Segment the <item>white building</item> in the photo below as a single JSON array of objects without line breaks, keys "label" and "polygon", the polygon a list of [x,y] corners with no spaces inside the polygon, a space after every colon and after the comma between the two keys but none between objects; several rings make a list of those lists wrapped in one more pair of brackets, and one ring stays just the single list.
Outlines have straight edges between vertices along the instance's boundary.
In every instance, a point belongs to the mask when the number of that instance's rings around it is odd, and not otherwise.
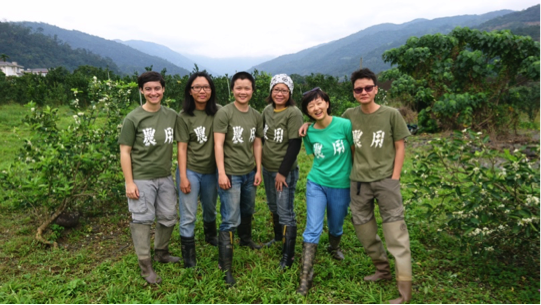
[{"label": "white building", "polygon": [[17,64],[17,62],[11,62],[0,61],[0,68],[3,73],[7,76],[19,76],[23,73],[23,69],[24,67]]},{"label": "white building", "polygon": [[23,70],[24,67],[17,64],[17,62],[8,62],[0,61],[0,68],[3,73],[7,76],[20,76],[24,74],[22,73],[28,73],[37,74],[43,76],[47,75],[48,71],[48,69],[41,68],[33,69],[29,69]]}]

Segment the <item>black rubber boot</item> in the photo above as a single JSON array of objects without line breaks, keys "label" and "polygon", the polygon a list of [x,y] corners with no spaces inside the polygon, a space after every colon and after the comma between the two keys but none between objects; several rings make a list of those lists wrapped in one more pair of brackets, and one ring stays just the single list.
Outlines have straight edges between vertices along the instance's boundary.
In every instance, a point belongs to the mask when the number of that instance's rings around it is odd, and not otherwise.
[{"label": "black rubber boot", "polygon": [[218,247],[219,251],[219,266],[222,271],[225,272],[224,280],[229,286],[233,286],[236,282],[232,275],[231,268],[232,270],[233,248],[233,232],[221,231],[219,233],[219,243]]},{"label": "black rubber boot", "polygon": [[297,293],[302,294],[300,295],[306,296],[308,292],[312,285],[314,272],[313,271],[313,265],[315,258],[317,248],[318,244],[305,242],[303,244],[303,251],[301,259],[301,265],[300,284]]},{"label": "black rubber boot", "polygon": [[205,242],[213,246],[218,246],[218,240],[216,226],[216,221],[211,221],[213,222],[204,222],[204,228]]},{"label": "black rubber boot", "polygon": [[284,227],[280,223],[280,216],[271,212],[272,222],[272,227],[274,231],[274,239],[266,243],[265,242],[265,247],[269,247],[276,242],[282,241],[284,234],[283,236],[283,231]]},{"label": "black rubber boot", "polygon": [[327,249],[327,251],[331,254],[334,259],[339,260],[344,260],[344,256],[339,246],[341,240],[341,236],[336,237],[330,234],[329,235],[329,245]]},{"label": "black rubber boot", "polygon": [[181,250],[185,268],[191,268],[196,266],[197,262],[196,258],[195,245],[195,237],[186,237],[180,236],[181,240]]},{"label": "black rubber boot", "polygon": [[280,268],[283,269],[287,267],[291,267],[293,263],[294,257],[296,240],[297,230],[297,226],[284,226],[285,235],[284,236],[284,240],[282,248],[282,258],[280,261]]},{"label": "black rubber boot", "polygon": [[258,249],[262,248],[262,246],[255,243],[252,239],[252,215],[244,217],[241,217],[241,224],[237,227],[237,232],[240,238],[240,246],[247,246],[251,248],[252,249]]}]

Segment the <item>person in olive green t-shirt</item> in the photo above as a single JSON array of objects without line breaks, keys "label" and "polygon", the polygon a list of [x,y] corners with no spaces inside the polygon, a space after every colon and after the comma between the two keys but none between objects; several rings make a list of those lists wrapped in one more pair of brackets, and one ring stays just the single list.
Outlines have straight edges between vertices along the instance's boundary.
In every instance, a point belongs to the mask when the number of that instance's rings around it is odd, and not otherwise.
[{"label": "person in olive green t-shirt", "polygon": [[196,267],[195,234],[195,224],[199,198],[202,206],[205,241],[214,246],[218,245],[216,225],[217,178],[214,151],[213,119],[215,114],[221,106],[216,104],[216,96],[214,83],[206,72],[196,72],[191,75],[185,87],[183,109],[178,115],[175,132],[175,140],[177,140],[178,152],[177,186],[179,198],[180,221],[179,226],[182,253],[185,267]]},{"label": "person in olive green t-shirt", "polygon": [[174,131],[177,115],[174,111],[160,104],[165,90],[165,82],[161,74],[154,72],[145,72],[139,76],[138,81],[139,90],[145,97],[145,103],[128,114],[124,120],[118,142],[120,146],[120,159],[126,185],[126,193],[129,209],[132,214],[132,220],[130,228],[134,245],[142,275],[148,283],[153,284],[161,283],[161,279],[152,268],[150,249],[150,230],[155,218],[157,219],[154,244],[155,256],[153,260],[164,263],[177,263],[181,258],[169,255],[168,247],[170,238],[177,220],[176,201],[176,194],[171,173]]},{"label": "person in olive green t-shirt", "polygon": [[304,139],[306,153],[314,156],[312,167],[307,177],[306,192],[306,227],[303,233],[302,269],[299,288],[297,292],[303,295],[307,294],[312,282],[313,265],[315,260],[316,250],[323,230],[325,215],[326,213],[329,237],[329,245],[327,249],[334,259],[343,260],[344,256],[339,247],[341,238],[343,234],[343,225],[350,201],[349,178],[348,176],[351,170],[353,141],[351,133],[351,122],[343,118],[330,116],[331,102],[329,96],[318,87],[304,93],[302,101],[302,111],[316,121],[313,125],[309,127],[308,132]]},{"label": "person in olive green t-shirt", "polygon": [[255,89],[255,81],[252,75],[246,72],[238,72],[232,77],[231,88],[235,101],[223,107],[216,113],[213,124],[215,147],[215,154],[218,176],[219,193],[221,205],[220,211],[222,218],[219,236],[219,263],[222,271],[226,271],[225,280],[227,284],[232,285],[236,283],[231,273],[231,268],[233,253],[233,232],[237,230],[240,240],[240,245],[256,249],[262,248],[252,240],[252,217],[255,207],[256,188],[261,182],[261,139],[263,135],[263,127],[262,118],[259,112],[249,106],[249,102]]},{"label": "person in olive green t-shirt", "polygon": [[405,156],[405,145],[404,140],[410,133],[404,120],[396,109],[376,104],[375,97],[378,92],[376,75],[368,69],[362,69],[352,73],[351,80],[353,87],[353,95],[360,105],[355,108],[346,110],[343,116],[351,121],[355,148],[353,169],[350,176],[351,182],[351,207],[352,219],[356,233],[366,252],[371,257],[376,269],[376,274],[364,277],[366,281],[375,281],[392,278],[389,264],[386,253],[381,240],[377,233],[378,229],[374,214],[374,198],[379,206],[379,211],[383,222],[382,226],[388,251],[394,256],[397,283],[400,297],[389,302],[394,303],[405,303],[411,299],[412,283],[412,270],[409,234],[404,219],[404,208],[400,188],[400,175]]},{"label": "person in olive green t-shirt", "polygon": [[280,262],[280,268],[291,267],[294,257],[297,229],[296,217],[294,209],[294,199],[299,172],[296,159],[301,147],[302,141],[297,132],[303,121],[302,112],[295,106],[291,96],[294,88],[293,82],[287,74],[278,74],[271,79],[270,88],[270,94],[267,98],[268,105],[262,112],[264,127],[264,141],[262,159],[264,184],[266,193],[267,203],[272,216],[274,231],[274,239],[267,244],[269,247],[272,243],[284,240],[282,247],[282,258]]}]

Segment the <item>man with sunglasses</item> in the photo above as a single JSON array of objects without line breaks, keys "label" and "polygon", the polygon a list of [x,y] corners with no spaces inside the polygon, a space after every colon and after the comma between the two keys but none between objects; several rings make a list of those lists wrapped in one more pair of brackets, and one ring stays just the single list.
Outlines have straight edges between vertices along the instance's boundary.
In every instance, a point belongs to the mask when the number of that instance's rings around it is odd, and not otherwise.
[{"label": "man with sunglasses", "polygon": [[371,281],[387,280],[392,278],[388,259],[382,242],[377,233],[378,229],[374,214],[374,199],[376,199],[383,222],[382,226],[388,251],[395,257],[395,271],[400,297],[389,302],[392,303],[405,303],[411,299],[412,276],[411,257],[409,235],[404,218],[404,211],[399,180],[405,156],[405,147],[404,140],[410,133],[403,118],[395,108],[375,104],[375,97],[378,92],[377,77],[373,72],[365,68],[352,73],[353,94],[360,106],[346,110],[342,116],[350,120],[352,124],[352,131],[355,149],[353,166],[350,177],[351,182],[350,189],[352,219],[357,237],[372,260],[376,268],[375,274],[365,277],[364,280]]}]

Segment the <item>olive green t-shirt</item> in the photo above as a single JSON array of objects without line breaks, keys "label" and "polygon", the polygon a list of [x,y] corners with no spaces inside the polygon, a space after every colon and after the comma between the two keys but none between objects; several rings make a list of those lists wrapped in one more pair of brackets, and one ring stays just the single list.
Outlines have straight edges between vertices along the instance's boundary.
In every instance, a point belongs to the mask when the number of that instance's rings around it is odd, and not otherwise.
[{"label": "olive green t-shirt", "polygon": [[216,114],[213,123],[213,128],[215,133],[221,133],[225,134],[224,149],[224,165],[226,173],[230,175],[244,175],[250,173],[255,167],[255,160],[253,152],[253,144],[256,137],[260,138],[263,137],[263,123],[261,114],[250,106],[247,112],[242,112],[237,109],[233,102],[221,108]]},{"label": "olive green t-shirt", "polygon": [[[212,174],[216,172],[216,166],[214,150],[214,143],[213,124],[214,116],[210,116],[203,110],[194,110],[192,116],[182,111],[178,115],[176,123],[175,136],[175,140],[183,143],[187,143],[187,169],[202,174]],[[217,105],[219,110],[222,106]]]},{"label": "olive green t-shirt", "polygon": [[[278,172],[289,145],[289,140],[299,138],[298,130],[303,125],[303,117],[301,112],[296,106],[290,106],[277,113],[272,105],[268,105],[263,111],[262,113],[264,128],[264,142],[262,156],[262,165],[267,171],[274,172]],[[297,164],[296,159],[291,169],[296,168]]]},{"label": "olive green t-shirt", "polygon": [[324,129],[316,129],[313,124],[307,129],[307,134],[303,139],[307,155],[313,154],[314,158],[312,166],[307,178],[309,180],[323,186],[335,188],[350,188],[350,183],[349,176],[352,167],[351,152],[351,147],[353,143],[351,128],[351,122],[345,119],[333,116],[330,124]]},{"label": "olive green t-shirt", "polygon": [[403,118],[397,109],[385,106],[381,106],[374,113],[366,114],[362,112],[360,106],[347,109],[342,116],[350,120],[352,124],[352,133],[355,145],[355,151],[353,168],[350,177],[351,181],[364,182],[371,182],[380,180],[391,177],[394,169],[395,151],[394,142],[401,140],[409,136],[410,133]]},{"label": "olive green t-shirt", "polygon": [[162,105],[160,109],[156,112],[149,112],[145,110],[140,106],[129,113],[124,120],[119,138],[118,143],[122,145],[126,145],[131,147],[131,159],[133,179],[140,180],[147,180],[171,176],[172,159],[174,136],[174,131],[177,115],[175,111]]}]

